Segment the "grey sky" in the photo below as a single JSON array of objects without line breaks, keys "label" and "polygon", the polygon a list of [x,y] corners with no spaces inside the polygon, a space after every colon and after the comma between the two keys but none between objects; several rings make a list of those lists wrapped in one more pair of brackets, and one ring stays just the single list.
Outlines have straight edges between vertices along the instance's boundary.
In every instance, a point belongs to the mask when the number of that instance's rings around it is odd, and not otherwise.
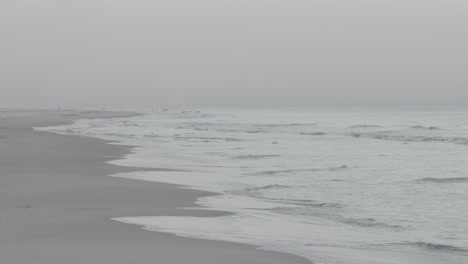
[{"label": "grey sky", "polygon": [[468,102],[468,1],[463,0],[196,0],[4,0],[0,0],[0,106],[138,106],[229,104],[279,104],[431,102]]}]

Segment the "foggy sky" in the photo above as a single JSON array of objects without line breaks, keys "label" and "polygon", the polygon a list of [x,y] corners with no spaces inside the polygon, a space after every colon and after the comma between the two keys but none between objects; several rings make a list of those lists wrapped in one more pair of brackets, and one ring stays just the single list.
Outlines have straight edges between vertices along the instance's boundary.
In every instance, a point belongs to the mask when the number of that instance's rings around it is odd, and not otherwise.
[{"label": "foggy sky", "polygon": [[468,1],[462,0],[128,0],[0,0],[0,106],[64,106],[157,107],[171,105],[252,105],[343,103],[468,102]]}]

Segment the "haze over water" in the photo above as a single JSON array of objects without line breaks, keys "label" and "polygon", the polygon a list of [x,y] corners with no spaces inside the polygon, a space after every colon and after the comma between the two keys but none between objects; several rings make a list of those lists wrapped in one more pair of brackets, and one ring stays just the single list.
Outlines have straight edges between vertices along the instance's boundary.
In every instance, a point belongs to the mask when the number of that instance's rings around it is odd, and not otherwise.
[{"label": "haze over water", "polygon": [[286,0],[168,0],[146,1],[86,0],[74,1],[52,0],[30,1],[2,0],[0,6],[0,58],[1,90],[0,105],[16,107],[148,107],[204,105],[313,105],[319,103],[468,103],[468,50],[467,17],[468,2],[463,0],[330,0],[326,1]]}]

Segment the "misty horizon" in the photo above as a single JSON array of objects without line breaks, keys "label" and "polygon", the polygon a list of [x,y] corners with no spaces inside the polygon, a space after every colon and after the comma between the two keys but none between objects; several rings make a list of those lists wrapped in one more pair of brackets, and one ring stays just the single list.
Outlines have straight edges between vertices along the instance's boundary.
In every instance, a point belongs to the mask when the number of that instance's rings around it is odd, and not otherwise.
[{"label": "misty horizon", "polygon": [[70,1],[46,0],[38,2],[24,2],[5,0],[0,5],[1,33],[0,52],[1,88],[0,107],[131,107],[291,105],[351,104],[468,103],[468,35],[467,2],[451,0],[447,1],[377,1],[361,0],[352,2],[341,0],[322,2],[296,1],[186,1],[114,1],[104,0]]}]

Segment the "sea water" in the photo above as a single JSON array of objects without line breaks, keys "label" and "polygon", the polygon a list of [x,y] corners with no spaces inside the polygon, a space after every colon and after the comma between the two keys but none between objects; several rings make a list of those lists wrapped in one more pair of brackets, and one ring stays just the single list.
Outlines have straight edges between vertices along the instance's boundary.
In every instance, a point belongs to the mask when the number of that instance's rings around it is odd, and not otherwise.
[{"label": "sea water", "polygon": [[434,106],[351,106],[262,108],[138,109],[142,115],[133,118],[80,120],[72,125],[44,128],[49,131],[98,137],[138,146],[126,159],[112,162],[120,165],[169,169],[165,171],[121,173],[112,176],[182,185],[186,187],[216,192],[220,195],[201,198],[196,202],[201,206],[215,210],[231,211],[235,214],[219,217],[184,217],[174,216],[122,217],[114,220],[144,226],[147,230],[172,233],[180,236],[238,242],[257,245],[264,249],[281,251],[301,255],[316,263],[340,264],[345,263],[468,263],[468,107],[461,105],[440,105]]}]

